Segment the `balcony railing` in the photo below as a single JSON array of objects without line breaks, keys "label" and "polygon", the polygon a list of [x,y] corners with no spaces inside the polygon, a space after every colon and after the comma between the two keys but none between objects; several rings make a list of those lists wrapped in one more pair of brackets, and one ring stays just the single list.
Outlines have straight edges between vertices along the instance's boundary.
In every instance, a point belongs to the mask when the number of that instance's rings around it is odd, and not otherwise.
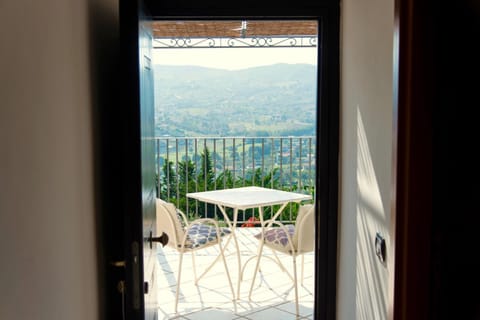
[{"label": "balcony railing", "polygon": [[[312,136],[300,137],[155,137],[156,153],[156,182],[157,196],[174,203],[191,218],[206,217],[212,217],[219,218],[216,207],[186,198],[186,193],[215,190],[254,185],[275,189],[314,194],[315,190],[315,179],[316,161],[315,157],[316,137]],[[294,221],[296,217],[297,205],[293,204],[284,210],[281,220],[285,222]],[[239,213],[238,222],[243,223],[256,214],[254,210],[247,210]],[[268,207],[265,212],[268,218]],[[276,209],[272,207],[270,212]]]}]

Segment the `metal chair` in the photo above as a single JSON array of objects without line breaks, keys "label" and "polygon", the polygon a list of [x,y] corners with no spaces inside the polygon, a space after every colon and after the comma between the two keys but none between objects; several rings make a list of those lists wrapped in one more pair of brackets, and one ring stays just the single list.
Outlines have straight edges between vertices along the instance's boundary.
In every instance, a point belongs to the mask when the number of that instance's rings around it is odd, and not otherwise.
[{"label": "metal chair", "polygon": [[223,249],[221,243],[222,238],[232,232],[227,228],[222,228],[218,226],[218,222],[213,219],[207,218],[199,219],[189,222],[184,213],[180,210],[176,208],[174,204],[166,202],[157,198],[156,204],[157,220],[157,232],[164,233],[168,236],[168,241],[165,245],[172,248],[180,253],[176,294],[175,303],[175,313],[177,311],[182,271],[182,263],[184,253],[192,252],[192,259],[195,282],[196,286],[199,280],[208,272],[215,263],[217,259],[206,269],[200,277],[197,277],[195,262],[195,251],[207,248],[211,246],[218,245],[220,255],[221,255],[232,294],[234,304],[235,306],[235,297],[232,283],[229,271],[226,262]]},{"label": "metal chair", "polygon": [[[296,219],[295,225],[291,224],[285,225],[277,221],[265,221],[261,232],[254,237],[261,240],[257,258],[257,261],[249,293],[249,299],[251,300],[252,293],[256,276],[260,268],[260,263],[262,256],[263,246],[270,248],[275,253],[275,259],[265,256],[276,262],[279,266],[293,281],[295,293],[295,300],[297,317],[299,314],[299,309],[297,269],[296,256],[302,256],[301,267],[301,283],[303,286],[304,264],[304,254],[314,251],[315,225],[315,206],[310,204],[300,206],[298,215]],[[286,254],[293,258],[293,277],[283,265],[276,253]]]}]

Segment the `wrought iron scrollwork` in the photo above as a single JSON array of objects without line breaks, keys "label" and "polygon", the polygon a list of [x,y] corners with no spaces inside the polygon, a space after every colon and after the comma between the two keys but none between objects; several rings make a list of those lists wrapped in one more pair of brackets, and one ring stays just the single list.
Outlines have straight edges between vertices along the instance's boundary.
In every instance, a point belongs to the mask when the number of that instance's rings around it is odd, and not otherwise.
[{"label": "wrought iron scrollwork", "polygon": [[248,48],[257,47],[261,48],[272,47],[278,48],[285,47],[316,47],[318,40],[316,36],[290,36],[288,37],[262,37],[240,38],[236,38],[232,37],[228,38],[173,38],[169,39],[163,38],[158,38],[154,39],[154,48],[162,49],[177,48]]}]

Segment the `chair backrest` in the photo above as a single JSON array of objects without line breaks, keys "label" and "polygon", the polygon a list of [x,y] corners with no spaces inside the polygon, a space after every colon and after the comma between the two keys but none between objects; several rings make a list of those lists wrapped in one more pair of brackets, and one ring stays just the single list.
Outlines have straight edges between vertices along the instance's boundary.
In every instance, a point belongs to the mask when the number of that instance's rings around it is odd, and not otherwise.
[{"label": "chair backrest", "polygon": [[163,232],[167,234],[169,238],[167,245],[168,246],[178,249],[179,245],[182,241],[185,234],[185,231],[181,223],[178,218],[175,205],[171,203],[166,202],[158,198],[156,200],[156,211],[157,215],[156,219],[157,223],[157,234],[161,234]]},{"label": "chair backrest", "polygon": [[296,221],[294,234],[292,240],[294,247],[297,248],[297,253],[300,254],[310,252],[314,250],[315,228],[315,206],[311,204],[307,204],[300,206]]}]

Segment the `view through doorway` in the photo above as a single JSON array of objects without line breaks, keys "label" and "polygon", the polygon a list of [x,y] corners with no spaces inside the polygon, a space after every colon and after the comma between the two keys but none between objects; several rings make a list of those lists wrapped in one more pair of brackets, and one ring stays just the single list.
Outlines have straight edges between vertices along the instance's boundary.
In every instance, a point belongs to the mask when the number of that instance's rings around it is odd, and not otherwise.
[{"label": "view through doorway", "polygon": [[[156,168],[156,197],[171,203],[191,220],[202,218],[213,218],[222,223],[223,217],[218,208],[196,201],[187,200],[186,194],[192,192],[256,186],[312,195],[312,204],[316,196],[317,98],[318,25],[316,20],[280,20],[276,21],[244,20],[199,21],[153,21],[153,42],[152,63],[154,81]],[[157,245],[158,265],[155,282],[158,292],[158,319],[216,319],[292,319],[296,318],[295,299],[291,278],[269,259],[262,259],[261,274],[254,285],[252,299],[248,299],[248,290],[253,277],[254,263],[245,267],[240,294],[233,303],[221,263],[217,263],[196,286],[191,260],[187,255],[183,264],[183,276],[179,296],[178,313],[174,313],[179,257],[177,250]],[[315,258],[312,252],[297,261],[299,279],[299,314],[301,319],[313,319]],[[241,254],[244,262],[256,254],[260,227],[256,220],[260,212],[250,209],[239,212],[237,227]],[[295,225],[299,208],[297,204],[289,204],[277,219],[285,225]],[[195,255],[195,262],[199,270],[219,254],[213,247]],[[226,246],[227,263],[235,276],[234,245]],[[279,255],[289,273],[293,275],[291,257]],[[273,257],[273,253],[266,249],[263,254]],[[275,212],[276,208],[271,207],[264,212]],[[300,285],[300,270],[304,280]]]}]

